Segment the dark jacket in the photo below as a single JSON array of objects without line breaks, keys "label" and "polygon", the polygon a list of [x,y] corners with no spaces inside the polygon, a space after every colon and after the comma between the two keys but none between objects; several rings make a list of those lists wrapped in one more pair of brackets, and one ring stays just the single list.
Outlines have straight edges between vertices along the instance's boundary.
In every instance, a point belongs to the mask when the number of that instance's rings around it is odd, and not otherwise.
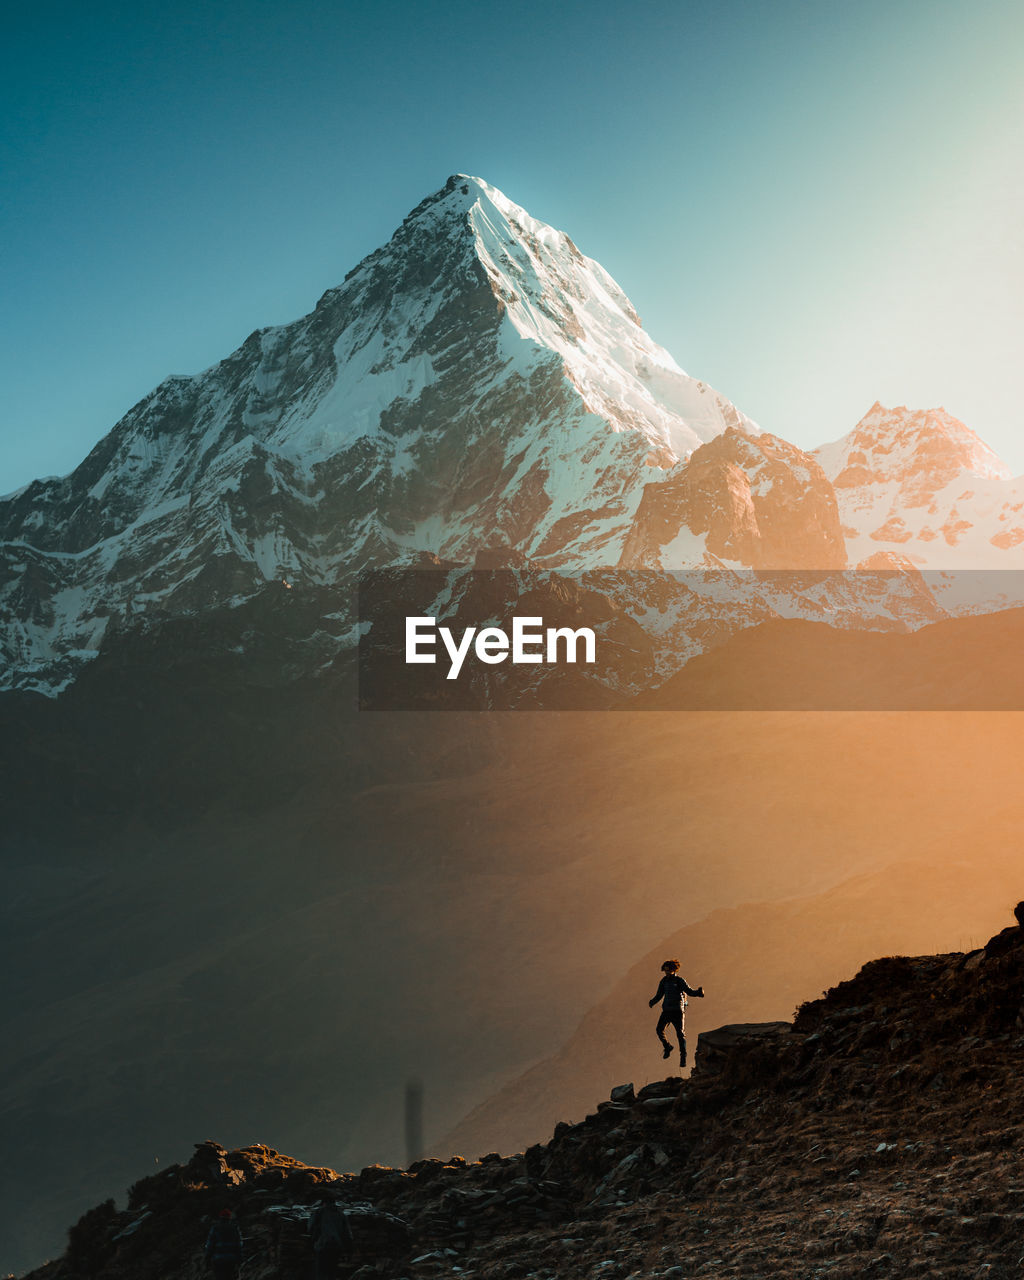
[{"label": "dark jacket", "polygon": [[673,974],[665,974],[662,978],[655,996],[649,1002],[649,1006],[653,1007],[659,1000],[663,1000],[663,1010],[667,1012],[682,1008],[683,995],[698,996],[698,989],[692,989],[680,976]]}]

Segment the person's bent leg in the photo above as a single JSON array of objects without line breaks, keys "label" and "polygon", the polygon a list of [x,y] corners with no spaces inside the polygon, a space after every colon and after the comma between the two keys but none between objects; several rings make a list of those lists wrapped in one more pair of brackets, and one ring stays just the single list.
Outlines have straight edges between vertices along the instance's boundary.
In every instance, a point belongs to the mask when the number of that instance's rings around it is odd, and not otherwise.
[{"label": "person's bent leg", "polygon": [[664,1034],[665,1028],[669,1025],[671,1020],[669,1015],[663,1011],[657,1024],[656,1031],[659,1040],[663,1047],[663,1055],[666,1059],[671,1055],[672,1049],[670,1044]]},{"label": "person's bent leg", "polygon": [[680,1055],[680,1067],[686,1067],[686,1044],[683,1026],[683,1013],[680,1011],[672,1017],[672,1025],[675,1031],[678,1043]]}]

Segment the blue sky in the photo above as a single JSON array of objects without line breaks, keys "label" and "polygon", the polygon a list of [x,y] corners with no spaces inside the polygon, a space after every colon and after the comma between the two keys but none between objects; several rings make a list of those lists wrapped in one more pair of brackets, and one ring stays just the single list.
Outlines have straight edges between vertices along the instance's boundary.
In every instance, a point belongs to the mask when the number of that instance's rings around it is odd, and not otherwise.
[{"label": "blue sky", "polygon": [[167,374],[199,371],[229,353],[255,328],[296,318],[392,232],[411,207],[456,171],[474,172],[571,237],[620,281],[651,332],[689,372],[716,385],[763,426],[809,447],[847,432],[872,402],[945,405],[1024,472],[1018,389],[1024,301],[1021,249],[1024,11],[1017,2],[732,0],[702,2],[445,4],[199,3],[174,0],[161,6],[57,5],[9,19],[0,60],[3,281],[0,348],[6,403],[0,442],[0,493],[40,475],[69,471],[126,410]]}]

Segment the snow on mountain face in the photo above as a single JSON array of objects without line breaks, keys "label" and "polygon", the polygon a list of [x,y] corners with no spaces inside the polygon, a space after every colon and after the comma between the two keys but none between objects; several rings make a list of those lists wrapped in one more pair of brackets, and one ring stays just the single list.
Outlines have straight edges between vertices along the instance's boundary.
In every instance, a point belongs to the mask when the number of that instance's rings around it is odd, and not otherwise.
[{"label": "snow on mountain face", "polygon": [[[394,235],[294,324],[254,332],[234,354],[197,376],[169,378],[127,414],[69,477],[36,482],[0,503],[0,686],[59,693],[112,629],[243,605],[271,589],[302,586],[338,602],[317,612],[300,661],[313,671],[355,641],[354,586],[362,570],[419,561],[424,553],[466,565],[494,546],[539,568],[587,570],[716,566],[829,570],[896,552],[912,566],[944,567],[1024,558],[1024,499],[999,461],[968,428],[942,412],[873,409],[851,435],[811,456],[760,429],[718,393],[685,373],[646,333],[622,289],[563,233],[544,225],[481,180],[458,175],[414,209]],[[770,616],[796,607],[781,588],[692,615],[692,592],[652,580],[622,585],[633,618],[671,639],[673,664],[699,649],[712,615]],[[798,611],[852,625],[910,625],[934,614],[934,600],[894,609],[836,583],[830,592],[802,595]]]},{"label": "snow on mountain face", "polygon": [[1013,480],[1007,467],[971,429],[941,409],[914,412],[902,407],[887,409],[876,403],[853,431],[839,441],[819,448],[814,455],[834,485],[851,561],[856,564],[879,550],[898,551],[919,568],[941,570],[1024,569],[1024,480]]},{"label": "snow on mountain face", "polygon": [[323,624],[339,643],[352,622],[346,599],[357,571],[429,551],[464,561],[494,542],[515,548],[542,565],[577,567],[617,563],[646,480],[731,425],[758,429],[718,393],[684,373],[646,334],[622,289],[562,233],[538,222],[481,180],[459,175],[413,210],[388,244],[368,257],[306,317],[290,325],[255,332],[233,355],[196,377],[170,377],[130,411],[69,477],[36,482],[0,504],[0,609],[3,665],[9,684],[53,693],[98,646],[109,624],[242,602],[275,580],[339,588],[339,615]]},{"label": "snow on mountain face", "polygon": [[756,433],[756,425],[713,389],[683,373],[670,355],[647,336],[629,299],[598,263],[583,256],[569,237],[538,222],[496,190],[473,178],[457,189],[473,201],[468,217],[476,236],[476,250],[496,296],[504,302],[515,333],[561,355],[567,376],[580,392],[588,408],[620,429],[636,429],[653,444],[652,465],[671,465],[730,425],[741,425]]}]

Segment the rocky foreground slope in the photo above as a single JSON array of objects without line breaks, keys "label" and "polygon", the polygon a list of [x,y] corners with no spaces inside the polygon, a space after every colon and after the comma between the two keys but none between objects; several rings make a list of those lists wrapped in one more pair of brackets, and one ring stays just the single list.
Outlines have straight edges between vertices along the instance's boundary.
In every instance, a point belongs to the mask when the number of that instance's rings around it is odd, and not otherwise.
[{"label": "rocky foreground slope", "polygon": [[798,1010],[793,1022],[722,1028],[701,1037],[692,1079],[669,1078],[638,1092],[625,1084],[580,1124],[557,1126],[551,1140],[514,1156],[422,1161],[403,1171],[373,1166],[353,1175],[308,1167],[259,1145],[233,1151],[205,1141],[188,1162],[136,1183],[122,1212],[110,1202],[91,1211],[72,1229],[65,1257],[31,1273],[31,1280],[182,1278],[199,1274],[202,1244],[212,1218],[225,1206],[236,1214],[248,1247],[243,1275],[267,1279],[308,1274],[305,1219],[321,1195],[336,1196],[349,1210],[354,1245],[348,1275],[393,1277],[689,1277],[861,1277],[870,1275],[1003,1278],[1020,1274],[1024,1193],[1019,1151],[1024,1131],[1024,1093],[1019,1072],[1024,1043],[1024,928],[1011,927],[968,954],[882,958]]}]

